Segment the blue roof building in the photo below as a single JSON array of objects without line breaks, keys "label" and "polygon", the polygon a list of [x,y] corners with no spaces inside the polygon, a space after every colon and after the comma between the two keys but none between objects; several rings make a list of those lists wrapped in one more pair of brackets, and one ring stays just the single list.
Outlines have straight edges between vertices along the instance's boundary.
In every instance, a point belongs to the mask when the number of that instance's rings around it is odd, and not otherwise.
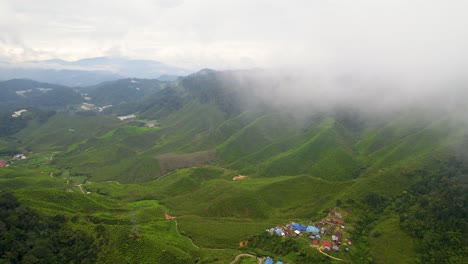
[{"label": "blue roof building", "polygon": [[273,259],[272,259],[269,257],[267,257],[265,263],[266,264],[273,264]]},{"label": "blue roof building", "polygon": [[303,225],[296,223],[292,223],[292,228],[300,231],[306,231],[307,228]]},{"label": "blue roof building", "polygon": [[311,226],[309,225],[306,229],[307,232],[312,233],[319,233],[320,231],[317,227],[313,226]]}]

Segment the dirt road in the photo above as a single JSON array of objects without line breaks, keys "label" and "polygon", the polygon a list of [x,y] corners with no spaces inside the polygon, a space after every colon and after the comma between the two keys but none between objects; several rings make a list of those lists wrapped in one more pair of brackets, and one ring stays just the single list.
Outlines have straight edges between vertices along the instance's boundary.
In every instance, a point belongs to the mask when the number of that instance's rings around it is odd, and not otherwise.
[{"label": "dirt road", "polygon": [[257,258],[255,255],[249,254],[247,254],[243,253],[245,254],[240,254],[235,257],[235,259],[231,262],[230,263],[230,264],[234,264],[240,259],[238,258],[245,257],[249,257],[256,258],[258,264],[262,264],[262,260],[261,258]]}]

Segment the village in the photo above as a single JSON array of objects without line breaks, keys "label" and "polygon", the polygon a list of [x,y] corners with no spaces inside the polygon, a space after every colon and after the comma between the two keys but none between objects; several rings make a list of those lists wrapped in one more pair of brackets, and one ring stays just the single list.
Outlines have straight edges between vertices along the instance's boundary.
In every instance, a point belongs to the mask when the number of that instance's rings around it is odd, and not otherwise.
[{"label": "village", "polygon": [[293,222],[289,224],[276,226],[266,230],[269,234],[284,237],[303,238],[311,241],[311,246],[318,249],[323,254],[335,259],[337,259],[323,252],[324,251],[343,252],[349,252],[350,248],[353,244],[353,241],[346,230],[344,218],[345,213],[337,209],[336,209],[329,212],[329,213],[326,217],[315,223],[308,225],[304,225],[300,223]]}]

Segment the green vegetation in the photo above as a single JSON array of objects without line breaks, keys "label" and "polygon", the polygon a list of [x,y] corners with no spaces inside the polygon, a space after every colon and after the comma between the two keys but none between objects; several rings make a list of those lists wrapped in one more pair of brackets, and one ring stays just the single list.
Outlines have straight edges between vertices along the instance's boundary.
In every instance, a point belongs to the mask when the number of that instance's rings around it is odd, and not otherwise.
[{"label": "green vegetation", "polygon": [[446,261],[450,263],[461,263],[466,256],[466,251],[467,245],[464,241],[464,235],[462,230],[466,230],[468,210],[466,203],[467,196],[466,187],[463,183],[466,178],[468,170],[465,166],[458,161],[454,160],[449,160],[448,162],[439,164],[439,168],[429,172],[423,176],[423,180],[418,184],[410,188],[409,192],[402,195],[395,203],[396,210],[400,216],[400,227],[418,240],[417,248],[421,253],[423,263],[440,263]]},{"label": "green vegetation", "polygon": [[[374,227],[369,238],[370,253],[374,258],[375,262],[380,263],[418,263],[419,261],[416,252],[416,243],[415,239],[403,231],[400,227],[398,218],[391,215],[381,217],[386,220],[383,220]],[[393,217],[387,219],[385,217]]]},{"label": "green vegetation", "polygon": [[259,254],[272,256],[296,263],[331,263],[330,259],[322,255],[316,250],[309,247],[307,242],[301,239],[297,239],[290,237],[282,237],[263,232],[263,233],[250,237],[247,250],[252,250]]},{"label": "green vegetation", "polygon": [[245,240],[251,235],[259,232],[259,230],[265,230],[269,225],[269,221],[253,220],[242,220],[235,218],[207,218],[195,216],[184,216],[176,218],[182,234],[192,239],[197,246],[215,249],[237,249],[239,246],[239,242]]},{"label": "green vegetation", "polygon": [[35,211],[22,205],[17,200],[13,193],[5,192],[0,193],[0,214],[1,218],[0,223],[0,261],[7,263],[67,263],[71,262],[88,263],[95,263],[98,251],[98,243],[93,236],[80,230],[74,230],[68,226],[66,217],[62,215],[56,215],[53,217],[42,215]]},{"label": "green vegetation", "polygon": [[[57,112],[39,110],[13,120],[10,113],[0,114],[0,155],[9,167],[0,169],[0,194],[14,192],[18,202],[14,210],[8,209],[8,221],[31,214],[38,223],[51,222],[57,228],[33,230],[14,225],[2,246],[1,256],[9,257],[8,261],[18,263],[31,256],[39,259],[37,246],[49,236],[51,241],[44,243],[51,253],[61,252],[53,262],[66,262],[70,259],[85,261],[82,255],[56,246],[54,239],[64,239],[70,246],[70,233],[79,234],[75,250],[89,253],[89,262],[102,263],[228,263],[239,253],[254,253],[259,256],[270,256],[294,263],[329,263],[333,261],[311,247],[308,239],[288,239],[264,234],[266,228],[294,221],[312,224],[336,206],[347,209],[354,244],[350,252],[329,253],[354,263],[461,263],[466,257],[467,247],[463,236],[467,226],[466,190],[468,126],[453,114],[441,114],[429,117],[417,111],[386,116],[379,120],[360,116],[358,112],[336,110],[328,113],[301,113],[300,117],[291,109],[281,110],[254,104],[230,88],[236,81],[224,83],[223,78],[210,80],[212,74],[188,77],[174,87],[160,87],[149,81],[148,96],[129,98],[130,102],[122,102],[128,90],[128,80],[122,84],[120,93],[109,99],[119,103],[112,113],[137,113],[137,120],[124,122],[105,114],[85,116],[69,113],[63,109]],[[141,118],[157,120],[158,128],[143,127],[144,122]],[[95,91],[97,100],[108,103],[103,89]],[[12,236],[25,231],[18,245],[11,242]],[[13,160],[12,155],[24,152],[28,160]],[[247,240],[249,246],[239,248],[239,242]],[[232,180],[237,175],[247,176],[239,180]],[[165,221],[166,214],[176,218]],[[254,259],[243,259],[242,263],[249,263]],[[35,237],[28,241],[26,235]],[[61,222],[55,223],[57,215]]]}]

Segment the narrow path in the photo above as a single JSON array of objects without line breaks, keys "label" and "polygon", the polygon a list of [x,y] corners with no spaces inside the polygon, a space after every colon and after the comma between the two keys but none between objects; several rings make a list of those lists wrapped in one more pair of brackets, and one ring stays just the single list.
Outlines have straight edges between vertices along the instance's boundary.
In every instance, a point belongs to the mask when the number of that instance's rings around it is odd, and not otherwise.
[{"label": "narrow path", "polygon": [[255,255],[243,253],[244,254],[238,254],[233,261],[230,262],[230,264],[234,264],[240,259],[238,258],[245,257],[250,257],[255,258],[257,259],[257,263],[260,264],[262,263],[262,259],[261,258],[257,258]]},{"label": "narrow path", "polygon": [[176,231],[178,235],[184,237],[188,239],[195,248],[200,249],[200,247],[194,244],[193,240],[190,238],[186,236],[181,235],[179,231],[178,224],[177,220],[174,220],[176,227]]},{"label": "narrow path", "polygon": [[[262,264],[263,262],[263,258],[258,258],[257,256],[250,254],[244,253],[243,253],[236,255],[236,256],[234,260],[230,262],[230,264],[234,264],[242,257],[249,257],[256,258],[258,264]],[[192,239],[186,236],[180,234],[178,226],[178,222],[174,219],[174,220],[176,227],[176,231],[178,235],[184,237],[188,239],[195,248],[199,249],[202,247],[197,246],[193,241]],[[203,248],[201,249],[214,250],[229,250],[227,249],[219,249],[207,248]]]},{"label": "narrow path", "polygon": [[[82,194],[86,194],[83,189],[82,186],[85,185],[96,183],[114,183],[118,185],[122,185],[117,181],[110,181],[100,182],[96,182],[86,181],[88,182],[76,185],[75,186],[79,187],[79,188],[82,193]],[[70,181],[68,179],[67,181],[67,185],[68,185]]]},{"label": "narrow path", "polygon": [[178,171],[176,170],[171,172],[170,172],[155,179],[156,181],[159,180],[160,180],[168,176],[173,174],[174,173]]},{"label": "narrow path", "polygon": [[78,186],[82,193],[85,194],[85,193],[82,187],[82,184],[80,184],[75,186]]},{"label": "narrow path", "polygon": [[118,185],[122,185],[117,181],[106,181],[102,183],[116,183]]},{"label": "narrow path", "polygon": [[[177,220],[174,219],[174,221],[176,225],[176,231],[178,235],[184,237],[188,239],[195,248],[199,249],[202,247],[197,246],[193,241],[192,239],[188,237],[181,234],[180,234],[178,226],[178,224]],[[202,249],[213,250],[228,250],[226,249],[222,249],[208,248],[204,248]]]},{"label": "narrow path", "polygon": [[347,262],[348,261],[338,258],[334,257],[322,251],[320,247],[316,247],[319,252],[324,255],[332,259],[343,262]]},{"label": "narrow path", "polygon": [[86,183],[80,184],[75,186],[79,186],[81,190],[81,186],[84,185],[88,185],[96,183],[114,183],[118,185],[122,185],[117,181],[110,181],[100,182],[96,182],[86,181]]}]

